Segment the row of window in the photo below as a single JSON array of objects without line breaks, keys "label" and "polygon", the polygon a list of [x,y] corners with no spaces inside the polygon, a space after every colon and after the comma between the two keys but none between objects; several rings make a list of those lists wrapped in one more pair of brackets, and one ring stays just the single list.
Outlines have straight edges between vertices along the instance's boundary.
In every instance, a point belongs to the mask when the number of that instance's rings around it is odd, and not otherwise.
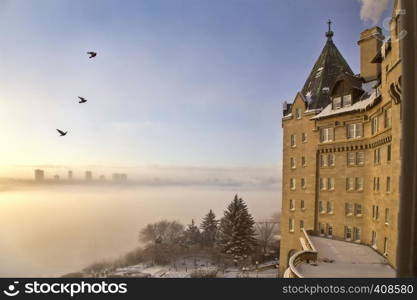
[{"label": "row of window", "polygon": [[[346,241],[350,241],[361,242],[361,228],[359,227],[344,226],[344,237]],[[332,238],[333,236],[334,229],[332,224],[328,224],[318,223],[320,235],[325,236]],[[371,239],[371,243],[372,247],[377,248],[377,233],[374,231],[372,231]],[[290,217],[289,222],[289,232],[295,232],[295,219]],[[388,256],[388,239],[386,236],[384,239],[383,251],[384,255]],[[299,224],[299,228],[301,232],[304,228],[304,221],[300,219]]]},{"label": "row of window", "polygon": [[[354,123],[346,125],[346,139],[352,139],[364,137],[363,123]],[[320,128],[320,142],[322,143],[331,142],[335,140],[334,127],[328,127],[326,128]],[[384,110],[384,128],[391,128],[392,124],[391,115],[391,108]],[[371,134],[374,135],[379,132],[379,117],[377,116],[371,119]]]},{"label": "row of window", "polygon": [[[290,190],[295,190],[296,188],[296,179],[294,178],[290,178]],[[305,178],[301,178],[301,187],[302,189],[306,189],[306,180]]]},{"label": "row of window", "polygon": [[[296,203],[294,199],[290,199],[289,206],[290,211],[295,211],[296,207]],[[305,210],[305,204],[304,200],[300,200],[300,208],[301,210]]]},{"label": "row of window", "polygon": [[[361,217],[363,214],[363,209],[361,204],[355,203],[345,203],[345,216],[352,216]],[[319,201],[319,214],[334,214],[334,206],[333,201]],[[379,205],[372,205],[372,219],[377,221],[379,218]],[[385,208],[384,224],[389,224],[390,212],[389,208]],[[296,211],[296,203],[294,199],[290,199],[289,207],[290,211]],[[305,210],[305,205],[304,200],[300,200],[300,206],[301,210]]]},{"label": "row of window", "polygon": [[[292,147],[296,147],[296,136],[297,135],[293,134],[290,137],[290,146]],[[301,136],[301,141],[302,143],[306,143],[307,141],[307,137],[306,133],[302,133]]]},{"label": "row of window", "polygon": [[[346,191],[351,192],[360,192],[364,190],[364,177],[346,177]],[[335,190],[335,179],[332,177],[324,178],[326,177],[319,177],[319,187],[320,191],[331,191]],[[380,177],[373,177],[373,192],[380,192]],[[389,175],[386,179],[385,192],[390,193],[391,191],[391,178]],[[290,178],[290,190],[296,190],[296,178]],[[306,190],[306,179],[301,177],[301,188]]]},{"label": "row of window", "polygon": [[[290,232],[294,232],[295,230],[295,220],[294,218],[290,218],[289,221],[289,230]],[[304,228],[304,222],[305,221],[301,220],[299,222],[299,228],[301,232]]]},{"label": "row of window", "polygon": [[[372,231],[371,244],[373,248],[377,249],[377,233],[376,231]],[[387,256],[388,256],[388,245],[389,247],[388,238],[386,237],[384,237],[383,252],[384,255]]]},{"label": "row of window", "polygon": [[[379,192],[380,190],[380,177],[374,177],[373,180],[373,191],[375,192]],[[385,190],[387,193],[391,192],[391,178],[389,175],[387,178],[386,176],[386,181]]]},{"label": "row of window", "polygon": [[[296,169],[296,159],[292,157],[290,159],[290,165],[291,169]],[[301,160],[301,165],[302,167],[306,167],[307,165],[307,161],[304,155],[303,157],[302,155]]]},{"label": "row of window", "polygon": [[363,213],[362,205],[361,204],[353,203],[345,203],[345,215],[348,216],[352,216],[361,217]]},{"label": "row of window", "polygon": [[347,94],[342,97],[341,96],[333,98],[333,107],[334,111],[336,109],[342,108],[342,106],[345,107],[351,106],[352,102],[352,96],[351,94]]},{"label": "row of window", "polygon": [[321,214],[325,214],[325,213],[329,214],[333,214],[334,212],[334,208],[333,201],[327,201],[325,204],[323,201],[319,201],[319,211]]},{"label": "row of window", "polygon": [[319,180],[319,186],[320,190],[324,191],[326,190],[331,191],[335,189],[335,182],[334,178],[328,177],[330,178],[326,178],[320,177]]},{"label": "row of window", "polygon": [[[372,208],[372,219],[376,221],[378,221],[380,217],[379,210],[379,206],[377,205],[373,205]],[[390,216],[390,212],[389,208],[385,208],[384,222],[387,226],[389,223]]]},{"label": "row of window", "polygon": [[[365,151],[353,151],[351,152],[347,152],[347,166],[363,166],[365,163]],[[336,164],[336,157],[334,153],[328,154],[320,154],[320,168],[327,167],[334,167]],[[381,148],[376,148],[378,149],[374,149],[374,164],[381,164]],[[390,143],[387,147],[387,154],[386,158],[387,162],[391,162],[391,146]],[[291,169],[297,169],[296,158],[292,157],[290,159],[290,165]],[[301,167],[307,167],[307,161],[305,156],[301,156]]]}]

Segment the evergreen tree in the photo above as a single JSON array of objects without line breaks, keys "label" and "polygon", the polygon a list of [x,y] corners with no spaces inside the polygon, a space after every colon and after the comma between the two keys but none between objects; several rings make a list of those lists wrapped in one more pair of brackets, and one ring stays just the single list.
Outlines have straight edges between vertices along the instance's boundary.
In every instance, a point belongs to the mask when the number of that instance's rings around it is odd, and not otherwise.
[{"label": "evergreen tree", "polygon": [[194,219],[193,218],[191,224],[188,224],[188,226],[185,232],[185,238],[186,244],[190,245],[191,246],[200,243],[200,232],[199,228],[195,225]]},{"label": "evergreen tree", "polygon": [[229,205],[224,213],[224,217],[221,219],[219,231],[220,238],[219,242],[222,252],[231,255],[236,261],[244,259],[254,251],[256,244],[255,232],[254,225],[255,223],[252,216],[249,213],[246,205],[242,199],[235,195],[234,200]]},{"label": "evergreen tree", "polygon": [[218,222],[215,215],[211,209],[210,210],[203,219],[202,223],[200,227],[202,231],[201,236],[201,241],[203,246],[209,247],[213,247],[216,239],[216,236],[218,228]]}]

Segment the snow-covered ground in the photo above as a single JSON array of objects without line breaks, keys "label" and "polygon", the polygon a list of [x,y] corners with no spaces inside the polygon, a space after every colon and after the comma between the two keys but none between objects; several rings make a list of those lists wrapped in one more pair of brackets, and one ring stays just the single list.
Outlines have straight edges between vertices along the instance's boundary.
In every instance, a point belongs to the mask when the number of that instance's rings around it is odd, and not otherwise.
[{"label": "snow-covered ground", "polygon": [[[208,257],[202,256],[188,256],[178,259],[175,263],[166,266],[154,265],[150,263],[144,263],[117,269],[107,275],[110,277],[135,277],[170,278],[188,278],[192,277],[192,274],[216,274],[216,278],[277,278],[277,269],[271,267],[269,270],[268,268],[257,271],[254,266],[246,270],[231,267],[224,269],[212,263]],[[277,262],[271,261],[272,262],[262,264],[262,267],[268,266],[272,266]]]}]

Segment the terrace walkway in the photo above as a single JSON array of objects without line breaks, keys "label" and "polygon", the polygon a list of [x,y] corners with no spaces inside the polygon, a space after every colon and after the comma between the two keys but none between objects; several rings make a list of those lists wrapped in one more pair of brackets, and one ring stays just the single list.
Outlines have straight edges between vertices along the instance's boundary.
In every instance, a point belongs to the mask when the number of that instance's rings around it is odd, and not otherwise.
[{"label": "terrace walkway", "polygon": [[395,270],[387,263],[385,258],[369,247],[364,245],[329,239],[321,237],[310,236],[311,240],[318,252],[318,257],[317,264],[301,264],[296,267],[297,272],[308,278],[329,278],[333,277],[356,278],[360,277],[379,278],[386,278],[395,277]]}]

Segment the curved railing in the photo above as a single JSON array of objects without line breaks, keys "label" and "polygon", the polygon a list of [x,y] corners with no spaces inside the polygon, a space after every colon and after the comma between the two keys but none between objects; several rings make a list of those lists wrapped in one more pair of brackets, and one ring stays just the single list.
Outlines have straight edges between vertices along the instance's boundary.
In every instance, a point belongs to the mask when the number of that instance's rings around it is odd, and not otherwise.
[{"label": "curved railing", "polygon": [[289,262],[289,266],[285,272],[283,277],[290,278],[303,278],[303,275],[297,271],[297,266],[303,264],[317,261],[318,253],[314,245],[308,235],[306,231],[303,229],[304,238],[300,238],[300,241],[304,250],[297,252],[290,258]]}]

